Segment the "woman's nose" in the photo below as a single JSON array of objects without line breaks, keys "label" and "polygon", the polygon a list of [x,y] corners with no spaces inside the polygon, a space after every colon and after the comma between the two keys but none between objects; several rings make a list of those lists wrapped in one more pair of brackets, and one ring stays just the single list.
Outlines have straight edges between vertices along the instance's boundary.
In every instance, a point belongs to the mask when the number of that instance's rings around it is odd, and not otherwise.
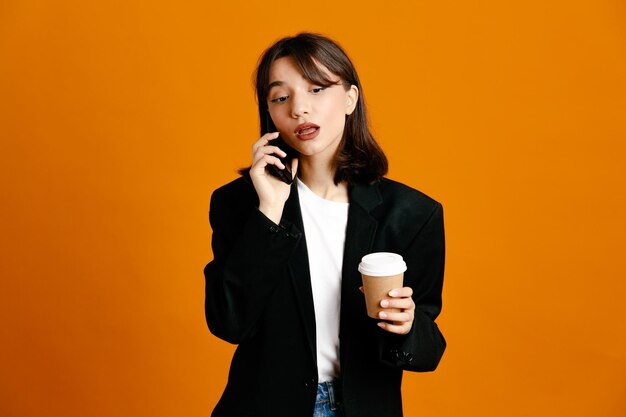
[{"label": "woman's nose", "polygon": [[310,103],[308,99],[305,94],[293,94],[291,113],[292,111],[292,117],[297,118],[310,113]]}]

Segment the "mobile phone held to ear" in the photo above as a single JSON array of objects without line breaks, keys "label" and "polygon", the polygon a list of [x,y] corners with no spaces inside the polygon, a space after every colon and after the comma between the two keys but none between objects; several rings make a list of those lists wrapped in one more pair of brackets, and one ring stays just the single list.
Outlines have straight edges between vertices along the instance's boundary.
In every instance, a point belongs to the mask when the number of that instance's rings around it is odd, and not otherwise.
[{"label": "mobile phone held to ear", "polygon": [[279,135],[278,138],[271,141],[271,144],[278,147],[287,153],[287,157],[281,158],[274,154],[274,156],[278,157],[285,167],[284,169],[280,169],[280,168],[274,165],[267,165],[266,169],[268,173],[276,177],[284,182],[289,185],[293,183],[294,178],[291,169],[291,160],[294,158],[289,148]]}]

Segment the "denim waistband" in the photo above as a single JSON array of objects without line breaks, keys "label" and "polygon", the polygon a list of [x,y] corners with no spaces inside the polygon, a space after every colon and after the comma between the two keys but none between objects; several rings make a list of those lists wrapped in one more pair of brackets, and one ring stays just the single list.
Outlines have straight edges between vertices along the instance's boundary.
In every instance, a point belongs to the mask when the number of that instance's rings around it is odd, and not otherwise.
[{"label": "denim waistband", "polygon": [[340,380],[336,379],[337,380],[322,382],[318,384],[316,402],[318,404],[324,403],[328,402],[331,410],[335,410],[341,407],[342,401],[342,389]]}]

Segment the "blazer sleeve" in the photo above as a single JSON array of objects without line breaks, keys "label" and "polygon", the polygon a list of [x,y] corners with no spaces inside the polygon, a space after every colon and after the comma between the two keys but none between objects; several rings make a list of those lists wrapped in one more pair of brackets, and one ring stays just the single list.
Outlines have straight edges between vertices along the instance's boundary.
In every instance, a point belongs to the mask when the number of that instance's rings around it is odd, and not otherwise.
[{"label": "blazer sleeve", "polygon": [[416,306],[414,321],[410,332],[406,335],[393,334],[379,329],[379,358],[383,363],[409,371],[425,372],[435,370],[442,356],[446,346],[446,342],[435,321],[441,310],[441,297],[443,282],[445,254],[445,244],[443,218],[443,207],[437,202],[435,207],[427,221],[412,241],[403,256],[407,265],[407,271],[405,275],[405,285],[413,287],[413,299]]},{"label": "blazer sleeve", "polygon": [[212,230],[212,240],[213,260],[206,265],[204,272],[206,285],[205,290],[205,314],[209,329],[216,336],[230,343],[237,344],[253,337],[258,329],[258,323],[273,291],[285,276],[283,270],[301,235],[292,225],[276,224],[268,218],[253,205],[248,203],[234,192],[221,189],[213,193],[210,204],[209,219]]}]

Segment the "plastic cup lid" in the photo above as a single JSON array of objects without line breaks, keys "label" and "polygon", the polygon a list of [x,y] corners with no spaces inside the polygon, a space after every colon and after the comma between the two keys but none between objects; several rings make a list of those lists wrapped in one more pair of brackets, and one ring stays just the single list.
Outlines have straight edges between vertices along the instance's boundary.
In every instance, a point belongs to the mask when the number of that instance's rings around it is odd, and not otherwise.
[{"label": "plastic cup lid", "polygon": [[363,257],[359,265],[358,269],[362,274],[370,276],[387,276],[396,275],[405,272],[407,268],[402,256],[398,254],[387,252],[378,252],[366,255]]}]

